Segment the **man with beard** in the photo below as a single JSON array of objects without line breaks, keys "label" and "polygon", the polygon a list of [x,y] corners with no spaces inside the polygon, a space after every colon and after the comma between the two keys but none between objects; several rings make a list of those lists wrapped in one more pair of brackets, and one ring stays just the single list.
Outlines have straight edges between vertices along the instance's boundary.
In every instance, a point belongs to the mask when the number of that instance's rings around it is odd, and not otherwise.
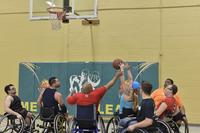
[{"label": "man with beard", "polygon": [[25,119],[27,125],[27,129],[30,126],[31,122],[31,120],[32,114],[26,110],[26,109],[22,107],[21,103],[21,99],[16,95],[16,89],[13,84],[10,84],[5,86],[4,91],[5,91],[7,95],[4,102],[4,109],[6,113],[13,115],[20,119],[23,118]]}]

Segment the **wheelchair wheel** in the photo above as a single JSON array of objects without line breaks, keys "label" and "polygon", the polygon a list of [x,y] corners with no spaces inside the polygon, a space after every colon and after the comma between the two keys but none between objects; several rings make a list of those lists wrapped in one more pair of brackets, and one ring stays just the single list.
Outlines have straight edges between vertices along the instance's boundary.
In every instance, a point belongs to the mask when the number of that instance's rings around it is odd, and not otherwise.
[{"label": "wheelchair wheel", "polygon": [[184,119],[183,119],[180,124],[180,126],[178,123],[180,133],[189,133],[189,129],[188,122]]},{"label": "wheelchair wheel", "polygon": [[158,121],[155,122],[155,127],[157,128],[160,133],[172,133],[170,126],[171,125],[167,125],[169,124],[163,121],[158,120]]},{"label": "wheelchair wheel", "polygon": [[105,132],[105,127],[103,118],[99,115],[98,120],[98,124],[97,122],[98,126],[97,125],[98,129],[100,129],[99,133],[100,132],[101,133],[105,133],[106,131]]},{"label": "wheelchair wheel", "polygon": [[10,133],[8,132],[17,133],[22,133],[24,129],[25,122],[23,118],[22,119],[18,119],[16,116],[8,114],[4,115],[0,120],[0,132],[4,132],[3,133],[5,132]]},{"label": "wheelchair wheel", "polygon": [[75,129],[77,129],[77,122],[74,120],[73,120],[69,122],[69,130],[70,132],[68,133],[76,133]]},{"label": "wheelchair wheel", "polygon": [[106,128],[106,133],[117,133],[118,124],[120,119],[118,116],[115,116],[111,118],[108,122]]},{"label": "wheelchair wheel", "polygon": [[1,116],[0,123],[0,133],[5,132],[9,130],[8,128],[9,122],[8,118],[5,116]]},{"label": "wheelchair wheel", "polygon": [[39,133],[40,130],[39,125],[41,123],[39,119],[39,113],[38,115],[34,117],[31,123],[30,130],[31,133]]},{"label": "wheelchair wheel", "polygon": [[41,121],[40,119],[40,115],[38,114],[33,120],[30,127],[30,132],[33,133],[41,133],[39,132],[44,133],[45,133],[54,132],[52,131],[53,129],[52,125],[54,125],[50,122]]},{"label": "wheelchair wheel", "polygon": [[53,129],[54,125],[53,127],[53,122],[43,122],[43,127],[42,125],[43,130],[42,133],[54,133],[54,127]]},{"label": "wheelchair wheel", "polygon": [[68,130],[68,126],[67,121],[63,115],[62,114],[58,114],[58,116],[57,114],[54,120],[54,129],[55,133],[66,133]]},{"label": "wheelchair wheel", "polygon": [[175,123],[172,119],[171,121],[167,122],[172,130],[173,130],[173,133],[180,133],[179,128],[179,127],[176,122]]}]

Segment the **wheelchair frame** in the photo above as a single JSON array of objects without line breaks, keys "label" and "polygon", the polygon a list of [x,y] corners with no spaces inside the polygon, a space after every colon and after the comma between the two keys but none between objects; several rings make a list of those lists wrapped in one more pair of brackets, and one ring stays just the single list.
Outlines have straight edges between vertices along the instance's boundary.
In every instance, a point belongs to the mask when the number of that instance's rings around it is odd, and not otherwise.
[{"label": "wheelchair frame", "polygon": [[[152,130],[154,131],[149,131],[150,129],[149,127],[145,128],[139,128],[132,132],[135,133],[155,133],[154,129],[155,130],[159,133],[172,133],[171,129],[168,123],[165,122],[157,119],[155,119],[153,125],[156,126],[151,128],[155,128]],[[106,133],[109,133],[109,127],[112,123],[114,129],[110,129],[113,131],[111,133],[117,133],[118,133],[118,124],[120,119],[118,115],[118,113],[115,113],[113,117],[109,120],[106,128]],[[160,126],[162,125],[162,127],[158,127]]]},{"label": "wheelchair frame", "polygon": [[[97,133],[100,131],[100,132],[105,133],[105,128],[103,118],[99,115],[101,114],[97,115],[96,110],[96,105],[89,105],[85,106],[77,105],[76,111],[76,115],[74,120],[72,124],[71,131],[70,133],[83,133],[84,131],[88,131],[92,132]],[[89,126],[85,126],[87,125],[83,123],[89,123]],[[98,125],[100,125],[100,129],[99,131]],[[92,114],[90,117],[89,114]],[[88,112],[88,116],[87,114]]]},{"label": "wheelchair frame", "polygon": [[[43,114],[39,113],[34,119],[32,123],[31,122],[31,126],[30,129],[31,133],[39,133],[41,132],[40,130],[42,129],[42,133],[47,133],[51,131],[53,131],[55,133],[60,133],[67,132],[68,130],[68,123],[63,114],[59,113],[55,115],[56,114],[52,114],[50,117],[46,118],[45,118],[41,116]],[[42,120],[42,125],[41,123]],[[38,128],[40,129],[35,129]]]},{"label": "wheelchair frame", "polygon": [[3,125],[1,124],[6,122],[5,128],[3,130],[1,126],[0,128],[0,132],[6,132],[10,130],[12,131],[10,132],[14,132],[21,133],[24,131],[25,125],[25,121],[22,117],[21,119],[18,118],[14,115],[8,114],[6,114],[1,117],[3,118],[0,118],[0,125]]}]

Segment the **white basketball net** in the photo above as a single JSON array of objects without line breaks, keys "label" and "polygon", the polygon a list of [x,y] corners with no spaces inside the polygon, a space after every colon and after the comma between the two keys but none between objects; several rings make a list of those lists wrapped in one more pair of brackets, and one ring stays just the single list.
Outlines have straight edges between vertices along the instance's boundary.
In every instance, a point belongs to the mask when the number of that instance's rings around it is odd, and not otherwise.
[{"label": "white basketball net", "polygon": [[53,13],[50,13],[49,15],[51,24],[52,30],[57,30],[61,29],[62,26],[61,21],[58,17],[58,15]]},{"label": "white basketball net", "polygon": [[50,23],[51,21],[52,30],[57,30],[61,29],[61,25],[63,24],[61,24],[63,19],[66,14],[66,11],[63,11],[63,8],[59,7],[50,7],[47,9],[49,13]]}]

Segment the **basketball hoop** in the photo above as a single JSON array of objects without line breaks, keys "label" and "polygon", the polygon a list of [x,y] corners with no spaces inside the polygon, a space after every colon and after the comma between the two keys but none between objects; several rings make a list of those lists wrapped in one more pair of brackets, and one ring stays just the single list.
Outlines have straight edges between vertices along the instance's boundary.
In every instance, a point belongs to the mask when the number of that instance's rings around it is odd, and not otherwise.
[{"label": "basketball hoop", "polygon": [[52,30],[59,30],[61,27],[62,20],[63,20],[66,14],[66,11],[64,11],[64,8],[60,7],[50,7],[48,8],[47,9],[48,13],[49,11],[49,17],[51,22]]}]

